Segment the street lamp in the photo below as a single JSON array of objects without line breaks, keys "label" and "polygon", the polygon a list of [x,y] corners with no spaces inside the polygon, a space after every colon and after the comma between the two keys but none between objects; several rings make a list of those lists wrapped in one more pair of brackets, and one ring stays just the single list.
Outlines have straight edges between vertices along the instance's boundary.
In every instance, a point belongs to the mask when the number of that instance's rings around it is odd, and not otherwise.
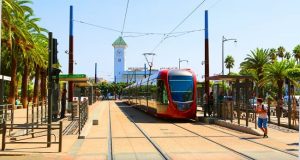
[{"label": "street lamp", "polygon": [[[151,70],[153,65],[153,59],[155,55],[155,53],[143,53],[143,55],[144,55],[148,65],[149,65],[150,70],[149,71],[149,78],[147,80],[147,97],[146,95],[147,102],[147,106],[148,106],[148,102],[149,92],[149,85],[148,85],[151,74]],[[150,62],[147,56],[152,57],[151,60]],[[148,107],[147,108],[146,112],[147,110],[148,112]]]},{"label": "street lamp", "polygon": [[222,37],[222,75],[224,75],[224,42],[229,41],[235,41],[233,42],[237,43],[237,39],[233,38],[230,38],[228,39],[223,36]]},{"label": "street lamp", "polygon": [[183,62],[187,62],[188,63],[190,61],[186,60],[181,60],[179,57],[179,70],[180,68],[180,63]]},{"label": "street lamp", "polygon": [[[149,65],[150,70],[149,73],[149,77],[151,75],[151,71],[153,64],[153,59],[155,55],[155,53],[143,53],[143,55],[144,55],[148,65]],[[151,61],[147,58],[149,57],[147,56],[152,57],[151,60]]]}]

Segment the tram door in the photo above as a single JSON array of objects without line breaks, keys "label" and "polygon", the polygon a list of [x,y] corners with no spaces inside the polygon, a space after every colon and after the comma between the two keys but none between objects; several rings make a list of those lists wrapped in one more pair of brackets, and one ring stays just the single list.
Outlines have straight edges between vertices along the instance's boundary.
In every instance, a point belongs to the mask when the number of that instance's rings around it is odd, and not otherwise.
[{"label": "tram door", "polygon": [[166,86],[163,80],[158,79],[157,82],[157,113],[162,113],[166,112],[168,105],[168,97],[167,93]]}]

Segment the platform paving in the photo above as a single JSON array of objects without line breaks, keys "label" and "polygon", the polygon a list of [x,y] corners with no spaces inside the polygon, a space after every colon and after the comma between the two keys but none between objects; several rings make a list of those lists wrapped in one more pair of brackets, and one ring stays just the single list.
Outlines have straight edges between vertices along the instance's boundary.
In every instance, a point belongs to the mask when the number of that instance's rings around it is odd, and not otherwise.
[{"label": "platform paving", "polygon": [[[74,160],[107,159],[108,155],[109,121],[109,110],[111,123],[113,159],[163,159],[154,147],[134,125],[130,119],[136,122],[136,124],[144,130],[148,135],[171,159],[187,159],[191,160],[196,159],[244,159],[246,158],[236,153],[225,148],[226,147],[254,158],[255,159],[282,159],[286,160],[291,159],[297,159],[297,157],[284,152],[298,155],[299,151],[299,132],[285,132],[281,130],[269,128],[269,138],[265,139],[260,136],[251,135],[212,124],[204,124],[199,122],[185,121],[175,121],[165,120],[151,116],[141,111],[118,102],[110,101],[98,101],[89,107],[89,118],[81,134],[82,139],[78,139],[78,135],[63,135],[63,151],[58,153],[57,145],[52,145],[51,148],[46,148],[45,145],[37,145],[25,144],[27,145],[8,144],[6,151],[0,151],[0,160],[11,159],[39,159],[43,160],[52,159],[56,160],[61,159]],[[15,117],[24,117],[24,110],[18,109],[15,113]],[[35,138],[30,141],[38,141],[43,140],[46,138]],[[98,125],[92,125],[93,120],[98,120]],[[63,120],[64,126],[68,125],[69,121]],[[189,131],[185,130],[179,127],[187,128]],[[23,122],[20,118],[18,121]]]}]

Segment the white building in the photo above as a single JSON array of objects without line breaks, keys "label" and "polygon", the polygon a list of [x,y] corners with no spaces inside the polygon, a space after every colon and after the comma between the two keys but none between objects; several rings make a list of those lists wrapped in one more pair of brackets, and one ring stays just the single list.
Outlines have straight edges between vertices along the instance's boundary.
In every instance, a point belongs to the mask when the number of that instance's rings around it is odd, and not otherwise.
[{"label": "white building", "polygon": [[[114,81],[118,83],[119,82],[135,82],[145,78],[145,74],[147,76],[149,76],[150,71],[145,67],[147,66],[142,67],[138,67],[130,68],[129,69],[125,71],[125,49],[127,48],[127,44],[126,43],[123,39],[122,37],[118,37],[118,38],[112,45],[114,48]],[[159,71],[154,69],[152,70],[151,71],[151,75],[156,73]]]}]

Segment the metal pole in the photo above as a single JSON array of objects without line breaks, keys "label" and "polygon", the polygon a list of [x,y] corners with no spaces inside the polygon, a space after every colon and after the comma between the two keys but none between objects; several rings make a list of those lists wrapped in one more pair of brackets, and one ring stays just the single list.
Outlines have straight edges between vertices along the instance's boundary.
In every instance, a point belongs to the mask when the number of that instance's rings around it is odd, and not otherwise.
[{"label": "metal pole", "polygon": [[49,32],[48,35],[49,35],[48,48],[49,55],[48,56],[48,123],[47,128],[48,126],[47,133],[47,147],[51,147],[51,132],[52,114],[52,90],[53,86],[52,79],[52,70],[53,52],[53,47],[52,42],[53,44],[52,32]]},{"label": "metal pole", "polygon": [[34,126],[34,104],[32,104],[32,108],[31,113],[32,114],[31,117],[31,129],[32,127],[31,131],[32,133],[32,138],[34,138],[34,133],[33,135],[34,129],[33,130]]},{"label": "metal pole", "polygon": [[62,152],[62,121],[60,121],[59,126],[59,152]]},{"label": "metal pole", "polygon": [[[208,104],[209,88],[209,78],[208,80],[209,74],[209,47],[208,30],[208,12],[209,11],[205,10],[205,92],[207,96],[206,100],[206,104]],[[204,117],[206,117],[206,112],[207,108],[205,106]]]},{"label": "metal pole", "polygon": [[[67,73],[72,74],[73,74],[73,65],[74,61],[73,48],[73,6],[70,6],[70,17],[69,21],[70,25],[69,32],[69,72]],[[72,81],[69,81],[68,88],[68,99],[69,105],[71,104],[72,106],[73,96],[73,92],[74,88],[73,83]]]},{"label": "metal pole", "polygon": [[95,85],[97,82],[97,63],[95,63]]},{"label": "metal pole", "polygon": [[[29,105],[28,103],[26,110],[26,123],[28,127],[29,121]],[[28,128],[27,126],[26,133],[28,136]]]},{"label": "metal pole", "polygon": [[222,75],[224,75],[224,41],[225,37],[223,35],[222,37]]},{"label": "metal pole", "polygon": [[2,151],[6,150],[5,149],[5,145],[6,131],[6,121],[3,121],[2,124]]},{"label": "metal pole", "polygon": [[144,78],[146,78],[146,73],[147,67],[146,69],[146,64],[144,64]]},{"label": "metal pole", "polygon": [[180,57],[179,59],[179,70],[180,68]]}]

